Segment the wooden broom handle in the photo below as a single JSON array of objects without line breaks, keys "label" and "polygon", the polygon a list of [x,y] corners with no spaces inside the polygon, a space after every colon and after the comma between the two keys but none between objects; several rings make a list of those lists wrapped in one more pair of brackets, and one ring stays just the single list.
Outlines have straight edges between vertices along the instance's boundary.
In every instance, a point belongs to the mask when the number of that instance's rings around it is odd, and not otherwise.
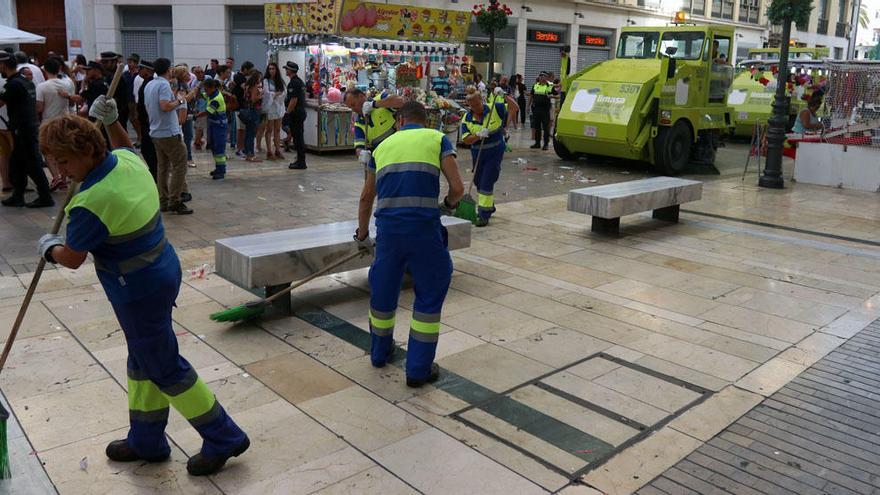
[{"label": "wooden broom handle", "polygon": [[290,293],[295,289],[315,279],[328,273],[342,265],[353,260],[354,259],[365,254],[365,252],[359,249],[358,251],[342,258],[335,262],[310,275],[306,278],[275,294],[270,297],[266,298],[265,302],[270,303],[279,298]]}]

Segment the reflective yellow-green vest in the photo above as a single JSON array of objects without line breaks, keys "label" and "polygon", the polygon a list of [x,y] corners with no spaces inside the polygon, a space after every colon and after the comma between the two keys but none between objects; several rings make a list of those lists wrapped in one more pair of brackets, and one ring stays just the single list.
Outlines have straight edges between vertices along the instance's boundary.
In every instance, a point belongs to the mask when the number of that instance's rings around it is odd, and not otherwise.
[{"label": "reflective yellow-green vest", "polygon": [[[118,162],[107,175],[86,189],[77,193],[65,208],[65,214],[69,216],[71,210],[78,207],[85,208],[97,217],[108,230],[109,236],[105,239],[104,244],[118,244],[130,242],[153,233],[160,221],[159,200],[157,189],[152,177],[147,168],[138,156],[128,150],[121,149],[112,151]],[[120,259],[104,259],[96,255],[95,260],[96,269],[105,271],[121,276],[148,267],[161,256],[168,240],[163,235],[155,245],[145,247],[143,252],[133,253],[128,257]]]},{"label": "reflective yellow-green vest", "polygon": [[441,153],[443,134],[435,129],[416,128],[400,130],[383,141],[373,152],[373,157],[376,167],[376,183],[377,201],[375,215],[377,219],[377,226],[380,230],[389,221],[394,221],[396,226],[400,226],[401,221],[410,221],[421,222],[439,219],[438,197],[440,193]]},{"label": "reflective yellow-green vest", "polygon": [[543,83],[537,82],[533,87],[533,92],[535,96],[542,95],[549,96],[552,91],[553,86],[549,83]]},{"label": "reflective yellow-green vest", "polygon": [[[212,97],[207,95],[206,93],[203,93],[203,97],[206,101],[206,111],[208,115],[208,119],[212,122],[217,123],[226,123],[226,108],[225,99],[219,90],[216,95]],[[212,102],[217,102],[217,108],[212,107]]]},{"label": "reflective yellow-green vest", "polygon": [[[370,150],[374,149],[385,139],[395,133],[395,112],[387,108],[374,107],[370,115],[359,118],[355,125],[361,128],[365,139],[355,139],[355,147],[365,147]],[[378,102],[382,99],[381,94],[373,98],[374,102]]]},{"label": "reflective yellow-green vest", "polygon": [[491,135],[500,132],[503,122],[494,104],[484,106],[484,114],[481,122],[475,122],[473,119],[473,111],[469,112],[464,121],[465,128],[465,132],[462,136],[462,138],[477,134],[484,127],[488,129]]}]

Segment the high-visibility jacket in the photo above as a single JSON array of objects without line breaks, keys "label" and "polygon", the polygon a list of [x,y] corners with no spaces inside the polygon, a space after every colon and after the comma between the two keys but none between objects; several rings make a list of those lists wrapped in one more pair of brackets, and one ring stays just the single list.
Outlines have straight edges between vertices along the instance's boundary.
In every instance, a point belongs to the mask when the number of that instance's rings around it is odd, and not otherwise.
[{"label": "high-visibility jacket", "polygon": [[[360,148],[364,147],[371,150],[376,148],[380,143],[395,132],[395,112],[387,108],[374,107],[369,116],[360,116],[355,124],[356,128],[355,139],[355,147]],[[373,98],[374,102],[378,102],[383,99],[382,94]]]},{"label": "high-visibility jacket", "polygon": [[440,192],[441,158],[443,134],[437,130],[418,127],[400,130],[383,141],[373,152],[373,158],[375,165],[377,201],[375,211],[377,229],[381,232],[385,226],[392,226],[398,234],[408,224],[415,228],[425,225],[434,225],[440,218],[438,199]]},{"label": "high-visibility jacket", "polygon": [[206,111],[208,115],[208,120],[215,123],[226,123],[226,108],[225,99],[220,91],[218,90],[215,96],[209,96],[203,93],[203,96],[206,101]]}]

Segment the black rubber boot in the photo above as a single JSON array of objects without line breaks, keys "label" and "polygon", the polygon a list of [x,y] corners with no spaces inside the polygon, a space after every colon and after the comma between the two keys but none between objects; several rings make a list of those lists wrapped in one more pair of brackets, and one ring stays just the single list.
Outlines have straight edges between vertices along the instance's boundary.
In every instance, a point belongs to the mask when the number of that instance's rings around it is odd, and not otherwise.
[{"label": "black rubber boot", "polygon": [[40,197],[24,205],[28,208],[33,208],[50,207],[55,205],[54,199],[50,196],[46,196],[44,197]]},{"label": "black rubber boot", "polygon": [[307,169],[305,162],[296,161],[298,162],[293,162],[289,164],[288,168],[292,170],[302,170]]},{"label": "black rubber boot", "polygon": [[118,462],[132,462],[136,461],[159,462],[163,462],[168,460],[170,456],[170,452],[162,456],[150,458],[140,456],[134,449],[129,446],[126,439],[112,441],[108,444],[105,450],[107,457],[111,460]]},{"label": "black rubber boot", "polygon": [[209,457],[203,456],[201,452],[191,457],[187,463],[187,470],[190,475],[197,476],[204,476],[214,474],[220,471],[230,457],[236,457],[242,454],[249,448],[250,444],[249,438],[246,436],[241,444],[227,456],[213,457]]},{"label": "black rubber boot", "polygon": [[19,196],[12,194],[14,195],[0,201],[1,206],[14,207],[23,207],[27,204],[24,200],[23,196]]},{"label": "black rubber boot", "polygon": [[439,377],[440,368],[437,363],[432,363],[430,373],[428,377],[423,379],[415,379],[407,377],[407,386],[415,388],[421,387],[428,383],[432,383],[437,381]]}]

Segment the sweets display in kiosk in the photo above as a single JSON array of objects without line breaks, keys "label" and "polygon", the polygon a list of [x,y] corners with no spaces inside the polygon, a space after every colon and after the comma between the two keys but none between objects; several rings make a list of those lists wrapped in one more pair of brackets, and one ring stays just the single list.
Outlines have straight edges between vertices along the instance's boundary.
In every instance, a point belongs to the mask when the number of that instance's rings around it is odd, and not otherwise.
[{"label": "sweets display in kiosk", "polygon": [[[322,7],[317,17],[312,3],[265,4],[266,28],[269,33],[270,56],[282,65],[290,59],[301,66],[299,75],[305,82],[307,94],[306,107],[307,111],[305,139],[307,148],[318,152],[354,148],[353,124],[355,116],[342,102],[342,95],[347,88],[358,88],[372,95],[393,94],[422,102],[429,109],[429,126],[448,133],[452,139],[457,137],[462,108],[454,99],[439,96],[431,90],[431,80],[441,65],[447,69],[450,89],[462,88],[460,65],[468,59],[458,55],[470,21],[470,13],[345,0],[320,0]],[[327,32],[327,22],[337,22],[333,35]],[[317,26],[314,32],[308,32],[313,26]]]}]

